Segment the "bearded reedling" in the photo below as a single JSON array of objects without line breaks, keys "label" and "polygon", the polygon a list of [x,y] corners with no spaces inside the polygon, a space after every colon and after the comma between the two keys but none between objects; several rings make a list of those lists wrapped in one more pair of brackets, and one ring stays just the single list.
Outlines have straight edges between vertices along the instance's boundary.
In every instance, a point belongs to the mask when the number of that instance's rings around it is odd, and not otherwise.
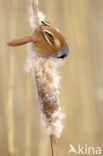
[{"label": "bearded reedling", "polygon": [[59,30],[52,26],[47,22],[46,22],[44,17],[40,12],[38,9],[38,0],[35,0],[32,4],[32,8],[33,12],[32,16],[33,22],[35,24],[32,24],[33,32],[32,34],[19,39],[15,39],[9,42],[8,43],[9,46],[18,46],[23,45],[29,43],[31,43],[33,53],[35,53],[35,56],[34,54],[27,59],[27,66],[26,71],[31,71],[36,80],[38,95],[40,101],[41,115],[42,122],[48,133],[50,135],[52,152],[52,156],[56,156],[56,141],[55,137],[60,137],[63,128],[62,119],[64,118],[64,114],[62,113],[62,109],[59,105],[59,76],[57,72],[57,68],[60,63],[61,63],[61,59],[63,59],[68,56],[69,50],[67,43],[62,35]]},{"label": "bearded reedling", "polygon": [[50,25],[50,24],[44,21],[41,21],[41,25],[37,27],[33,33],[31,35],[27,36],[24,37],[19,39],[15,39],[9,42],[8,43],[9,46],[18,46],[32,42],[36,53],[37,53],[38,56],[47,57],[63,58],[67,56],[68,56],[69,49],[67,44],[64,38],[58,30]]}]

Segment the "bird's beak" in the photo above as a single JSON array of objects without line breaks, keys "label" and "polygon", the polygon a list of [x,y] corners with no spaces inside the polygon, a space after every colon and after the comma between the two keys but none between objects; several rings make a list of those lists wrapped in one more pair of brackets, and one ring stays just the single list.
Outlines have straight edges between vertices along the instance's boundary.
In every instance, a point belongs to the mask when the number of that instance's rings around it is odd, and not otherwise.
[{"label": "bird's beak", "polygon": [[63,59],[62,57],[62,61],[65,61],[64,57]]},{"label": "bird's beak", "polygon": [[33,35],[22,37],[24,38],[14,39],[6,44],[9,46],[18,46],[26,44],[30,42],[35,42],[36,40],[36,35],[35,34],[31,34]]}]

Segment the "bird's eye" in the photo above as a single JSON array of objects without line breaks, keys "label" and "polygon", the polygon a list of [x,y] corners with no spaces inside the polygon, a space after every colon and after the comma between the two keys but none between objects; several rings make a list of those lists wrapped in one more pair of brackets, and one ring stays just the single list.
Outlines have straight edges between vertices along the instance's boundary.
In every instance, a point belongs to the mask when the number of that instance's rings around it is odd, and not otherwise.
[{"label": "bird's eye", "polygon": [[69,48],[67,44],[66,46],[61,49],[58,53],[56,57],[57,58],[62,58],[67,57],[69,52]]}]

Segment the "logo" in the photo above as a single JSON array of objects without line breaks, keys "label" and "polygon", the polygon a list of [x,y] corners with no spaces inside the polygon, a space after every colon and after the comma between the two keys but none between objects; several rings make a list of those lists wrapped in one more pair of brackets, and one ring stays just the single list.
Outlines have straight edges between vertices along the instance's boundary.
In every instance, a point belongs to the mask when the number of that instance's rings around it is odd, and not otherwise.
[{"label": "logo", "polygon": [[98,146],[99,147],[94,147],[92,146],[90,147],[85,144],[84,146],[81,146],[79,143],[76,148],[71,144],[69,146],[69,154],[72,153],[74,153],[78,155],[85,155],[83,154],[88,155],[86,154],[91,155],[98,155],[102,154],[102,148]]}]

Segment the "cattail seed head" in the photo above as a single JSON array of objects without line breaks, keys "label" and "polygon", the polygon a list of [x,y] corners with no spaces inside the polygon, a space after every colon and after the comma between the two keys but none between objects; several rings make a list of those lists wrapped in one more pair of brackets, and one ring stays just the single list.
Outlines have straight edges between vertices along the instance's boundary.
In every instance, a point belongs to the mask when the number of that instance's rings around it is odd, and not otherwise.
[{"label": "cattail seed head", "polygon": [[40,103],[41,113],[41,118],[42,122],[46,129],[48,133],[48,134],[52,135],[51,134],[56,136],[59,137],[62,131],[63,127],[62,122],[63,117],[64,119],[64,113],[63,115],[62,110],[60,106],[59,105],[59,82],[60,78],[57,72],[58,63],[61,64],[62,62],[61,60],[57,63],[56,59],[51,59],[39,57],[35,55],[32,56],[27,59],[27,61],[26,70],[32,72],[33,76],[35,75],[37,85],[37,89]]},{"label": "cattail seed head", "polygon": [[[63,128],[62,119],[66,116],[62,113],[62,109],[59,104],[60,103],[59,96],[59,84],[60,76],[58,75],[57,70],[58,66],[64,62],[61,59],[59,60],[55,58],[48,57],[42,57],[38,56],[33,47],[33,44],[29,44],[31,45],[31,50],[33,53],[32,55],[27,58],[25,69],[27,72],[31,72],[33,76],[36,80],[37,90],[40,103],[41,115],[41,119],[43,124],[49,135],[54,135],[52,136],[60,137]],[[38,9],[37,3],[39,2],[37,0],[30,8],[30,23],[34,31],[38,25],[38,21],[40,25],[42,20],[43,22],[45,18],[45,17]]]}]

